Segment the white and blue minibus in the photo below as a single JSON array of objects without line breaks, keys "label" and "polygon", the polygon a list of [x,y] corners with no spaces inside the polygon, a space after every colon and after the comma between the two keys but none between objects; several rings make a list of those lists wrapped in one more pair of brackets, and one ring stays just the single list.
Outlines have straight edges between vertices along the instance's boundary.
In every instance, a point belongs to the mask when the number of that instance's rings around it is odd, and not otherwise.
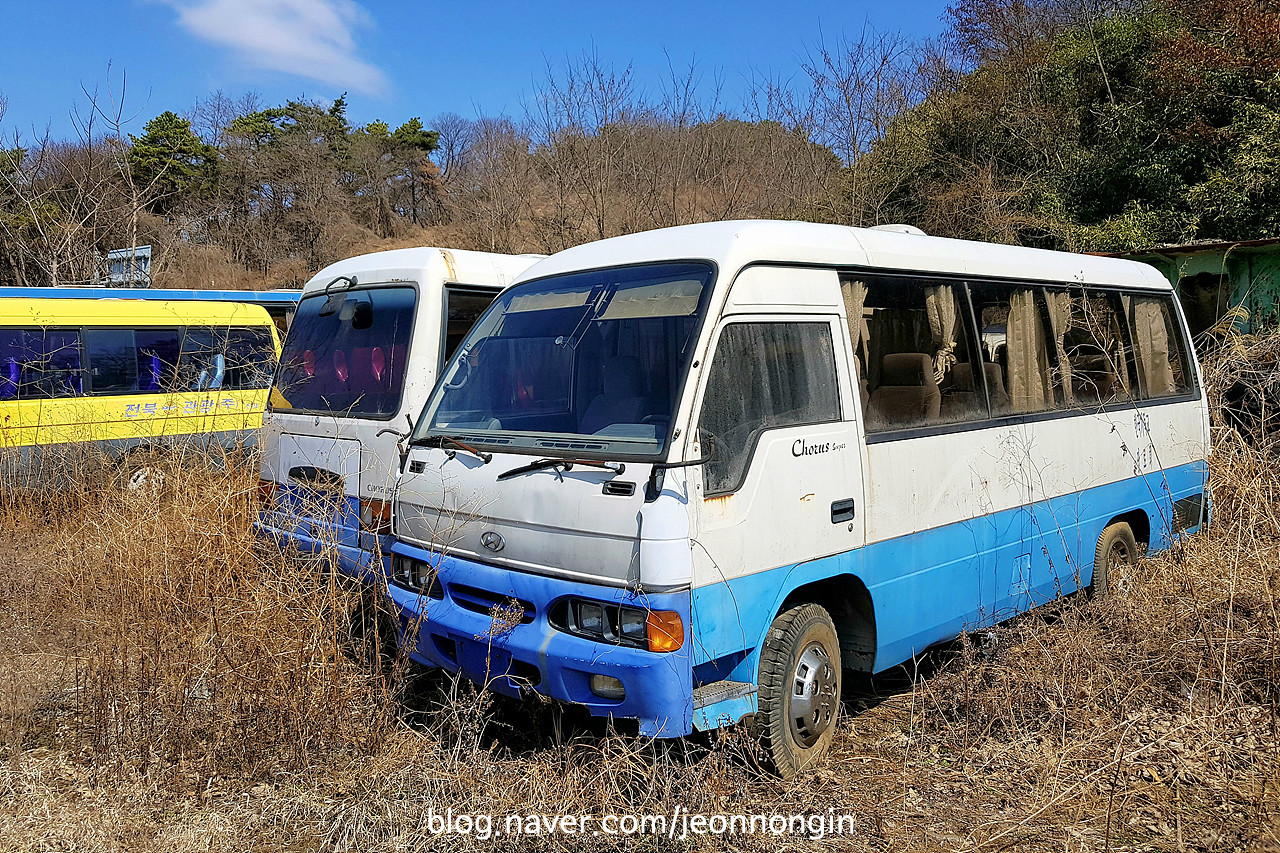
[{"label": "white and blue minibus", "polygon": [[340,261],[321,270],[304,287],[284,344],[259,442],[261,450],[260,513],[256,528],[265,538],[308,554],[333,553],[337,569],[346,575],[369,580],[382,570],[391,509],[390,497],[399,466],[398,444],[408,436],[443,363],[497,294],[540,257],[422,247],[372,253]]},{"label": "white and blue minibus", "polygon": [[416,424],[395,499],[391,597],[411,657],[508,694],[528,689],[614,719],[632,719],[644,736],[675,737],[753,717],[771,761],[784,776],[813,764],[831,743],[844,670],[881,673],[937,644],[1077,591],[1105,594],[1110,569],[1197,529],[1207,517],[1208,414],[1197,363],[1171,285],[1152,267],[1123,260],[930,237],[904,229],[752,221],[691,225],[610,239],[563,251],[538,263],[498,297],[459,346]]}]

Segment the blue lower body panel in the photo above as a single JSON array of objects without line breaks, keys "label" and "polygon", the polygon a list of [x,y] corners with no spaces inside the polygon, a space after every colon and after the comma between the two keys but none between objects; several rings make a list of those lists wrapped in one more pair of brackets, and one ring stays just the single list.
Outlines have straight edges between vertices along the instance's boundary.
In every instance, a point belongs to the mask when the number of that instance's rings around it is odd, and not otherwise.
[{"label": "blue lower body panel", "polygon": [[261,511],[254,527],[259,536],[281,548],[295,547],[299,553],[318,555],[334,553],[338,571],[348,577],[371,583],[380,575],[386,577],[388,560],[380,555],[389,554],[391,538],[360,530],[359,507],[357,498],[346,497],[325,517],[318,516],[316,509],[324,504],[303,487],[290,485],[278,487],[271,509]]},{"label": "blue lower body panel", "polygon": [[[1132,478],[1056,498],[867,545],[843,554],[763,571],[695,588],[692,594],[695,685],[720,679],[757,684],[759,653],[766,632],[788,595],[801,586],[836,577],[851,585],[864,587],[873,607],[875,628],[873,672],[880,672],[909,660],[933,645],[994,624],[1085,587],[1092,581],[1095,546],[1105,525],[1118,515],[1138,511],[1147,516],[1150,551],[1168,549],[1175,535],[1171,528],[1173,502],[1185,497],[1207,493],[1207,463],[1199,462]],[[710,710],[739,715],[754,710],[736,701],[732,707]]]},{"label": "blue lower body panel", "polygon": [[[688,633],[690,593],[647,594],[507,570],[452,557],[444,557],[398,542],[392,547],[395,554],[438,565],[437,578],[442,597],[433,598],[390,584],[389,597],[399,617],[402,643],[409,646],[409,655],[418,662],[462,675],[477,684],[506,695],[516,695],[529,688],[551,698],[585,707],[593,716],[638,720],[641,735],[664,738],[687,735],[692,729],[692,693],[689,639],[675,652],[660,653],[583,638],[554,629],[548,621],[548,610],[559,600],[571,596],[639,608],[679,612]],[[590,688],[590,677],[596,674],[616,677],[625,687],[625,698],[618,700],[599,697]],[[522,604],[518,625],[491,616],[493,605],[502,606],[513,599]]]}]

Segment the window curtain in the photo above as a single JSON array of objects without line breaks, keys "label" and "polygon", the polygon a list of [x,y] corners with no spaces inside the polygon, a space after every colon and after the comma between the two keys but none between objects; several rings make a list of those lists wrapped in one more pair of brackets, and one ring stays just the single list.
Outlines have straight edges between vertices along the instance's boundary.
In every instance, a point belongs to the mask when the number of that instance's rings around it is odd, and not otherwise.
[{"label": "window curtain", "polygon": [[1014,412],[1032,412],[1045,410],[1052,399],[1052,387],[1050,381],[1050,368],[1043,326],[1036,306],[1034,290],[1015,290],[1010,296],[1010,310],[1006,326],[1008,391]]},{"label": "window curtain", "polygon": [[867,292],[866,284],[859,281],[843,280],[840,283],[851,341],[852,349],[855,354],[859,352],[863,326],[863,314]]},{"label": "window curtain", "polygon": [[1071,365],[1066,353],[1064,344],[1065,336],[1070,327],[1072,307],[1072,297],[1070,292],[1046,290],[1045,294],[1050,322],[1053,333],[1058,365],[1058,375],[1060,380],[1065,405],[1070,406],[1074,403],[1074,396]]},{"label": "window curtain", "polygon": [[952,286],[947,285],[926,288],[926,310],[935,351],[934,360],[934,379],[940,385],[957,360],[955,353],[956,345],[956,329],[958,314]]},{"label": "window curtain", "polygon": [[1143,298],[1132,299],[1126,295],[1123,299],[1126,312],[1129,316],[1138,361],[1147,390],[1148,396],[1156,397],[1171,394],[1177,389],[1170,359],[1170,350],[1164,305],[1158,300]]},{"label": "window curtain", "polygon": [[863,368],[866,352],[867,325],[863,316],[867,291],[865,282],[850,280],[841,280],[840,285],[846,313],[846,320],[850,336],[851,346],[854,357],[855,381],[862,406],[866,406],[868,394],[868,380]]},{"label": "window curtain", "polygon": [[[1133,393],[1131,386],[1132,379],[1128,365],[1128,357],[1122,325],[1125,319],[1112,309],[1107,312],[1109,328],[1108,332],[1113,344],[1113,353],[1109,351],[1111,361],[1110,368],[1113,374],[1117,378],[1121,398],[1130,398]],[[1109,309],[1112,304],[1108,302]]]}]

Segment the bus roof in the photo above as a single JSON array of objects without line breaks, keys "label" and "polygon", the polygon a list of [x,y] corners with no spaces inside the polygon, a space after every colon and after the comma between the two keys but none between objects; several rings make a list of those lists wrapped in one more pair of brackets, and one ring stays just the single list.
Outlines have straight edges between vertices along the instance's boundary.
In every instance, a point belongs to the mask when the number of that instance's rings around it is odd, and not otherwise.
[{"label": "bus roof", "polygon": [[429,281],[507,287],[531,265],[545,257],[541,255],[518,255],[427,247],[416,247],[364,254],[336,262],[319,271],[304,287],[304,294],[322,290],[340,276],[356,276],[359,283],[378,283],[400,281],[424,282]]},{"label": "bus roof", "polygon": [[278,307],[296,305],[301,295],[301,289],[281,289],[265,291],[123,288],[99,286],[39,287],[14,287],[0,287],[0,298],[111,299],[136,299],[182,301],[240,302]]},{"label": "bus roof", "polygon": [[81,298],[40,298],[0,298],[0,325],[9,327],[40,326],[109,326],[116,327],[226,325],[274,325],[265,307],[237,302],[143,300],[88,300]]},{"label": "bus roof", "polygon": [[520,280],[567,272],[637,263],[677,260],[708,260],[733,273],[750,263],[767,262],[864,268],[1036,281],[1099,284],[1168,291],[1172,286],[1154,267],[1133,261],[1032,248],[937,237],[896,231],[788,221],[740,220],[679,226],[601,240],[562,251],[532,266]]}]

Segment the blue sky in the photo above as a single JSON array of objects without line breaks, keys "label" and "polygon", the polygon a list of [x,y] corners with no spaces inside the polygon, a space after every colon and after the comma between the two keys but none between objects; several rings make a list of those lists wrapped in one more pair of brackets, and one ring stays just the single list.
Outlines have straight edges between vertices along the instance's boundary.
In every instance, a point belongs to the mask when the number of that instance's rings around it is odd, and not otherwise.
[{"label": "blue sky", "polygon": [[97,92],[105,104],[125,79],[127,129],[137,133],[144,121],[165,110],[184,112],[198,99],[219,89],[233,97],[253,90],[268,107],[302,95],[326,102],[348,90],[349,116],[358,125],[379,117],[394,125],[415,115],[426,119],[443,112],[522,116],[522,104],[547,68],[590,50],[619,69],[632,64],[638,86],[655,92],[669,76],[668,62],[684,70],[694,61],[708,91],[717,77],[723,80],[721,102],[731,109],[740,103],[753,70],[783,77],[798,73],[803,54],[823,39],[856,36],[866,21],[876,28],[925,38],[939,33],[946,0],[903,2],[677,2],[518,3],[514,2],[426,3],[403,0],[37,0],[12,3],[0,33],[0,91],[9,103],[1,127],[8,138],[16,128],[27,139],[49,127],[55,137],[72,136],[71,110],[87,102],[81,87]]}]

